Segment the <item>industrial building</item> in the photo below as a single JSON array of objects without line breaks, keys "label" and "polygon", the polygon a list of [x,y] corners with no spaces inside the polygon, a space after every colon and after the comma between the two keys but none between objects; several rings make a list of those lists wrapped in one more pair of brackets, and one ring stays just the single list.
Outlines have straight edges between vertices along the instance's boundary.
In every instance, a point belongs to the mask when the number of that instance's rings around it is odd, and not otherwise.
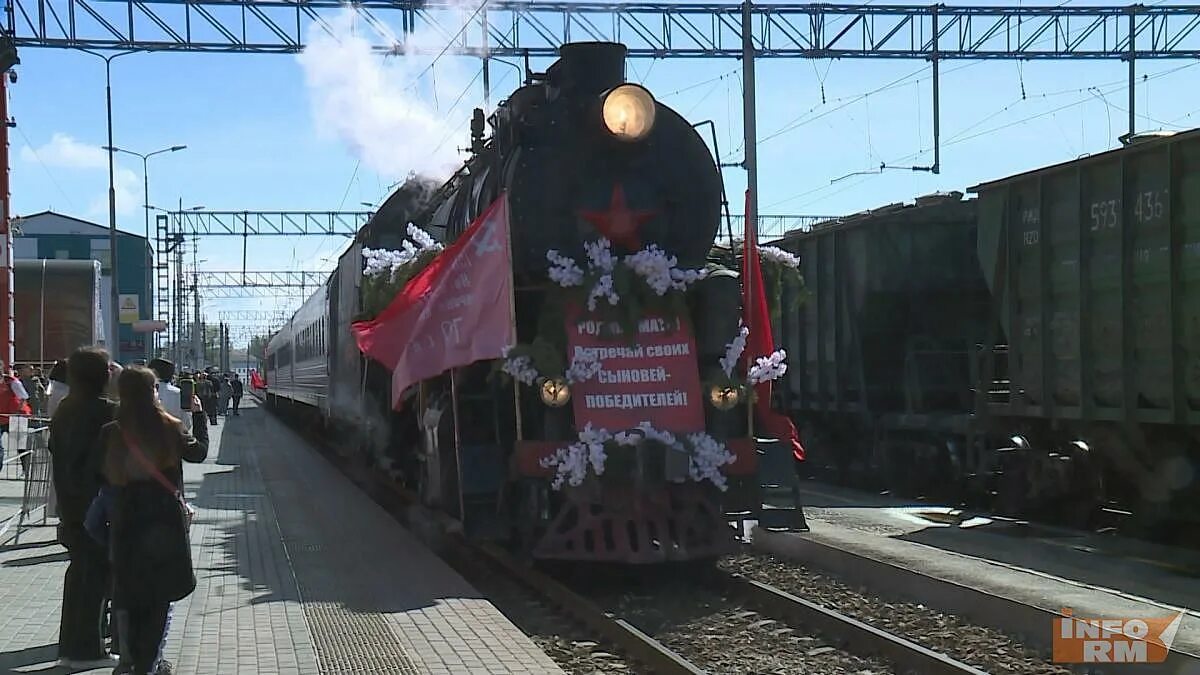
[{"label": "industrial building", "polygon": [[18,231],[14,233],[13,259],[59,259],[100,261],[101,269],[100,305],[102,312],[106,347],[119,362],[127,363],[146,358],[148,340],[153,340],[153,334],[133,332],[133,321],[153,318],[151,289],[152,249],[144,236],[118,230],[117,240],[118,292],[121,304],[118,319],[119,333],[113,336],[113,312],[111,306],[111,290],[112,278],[109,231],[108,227],[70,216],[48,211],[14,219]]}]

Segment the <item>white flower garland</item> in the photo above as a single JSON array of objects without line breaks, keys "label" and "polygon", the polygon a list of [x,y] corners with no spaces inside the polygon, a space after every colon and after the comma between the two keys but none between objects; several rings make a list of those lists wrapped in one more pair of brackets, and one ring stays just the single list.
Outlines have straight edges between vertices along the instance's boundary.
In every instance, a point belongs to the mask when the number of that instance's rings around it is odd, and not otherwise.
[{"label": "white flower garland", "polygon": [[440,251],[444,247],[439,243],[428,233],[413,223],[409,223],[406,230],[410,239],[415,242],[423,250],[427,250],[431,249]]},{"label": "white flower garland", "polygon": [[672,449],[689,455],[689,475],[692,480],[698,482],[709,479],[721,492],[728,489],[727,480],[720,467],[735,463],[736,457],[719,441],[704,432],[689,434],[684,443],[672,433],[656,429],[648,422],[642,422],[633,430],[613,434],[604,429],[593,429],[590,423],[579,434],[579,440],[539,461],[543,468],[556,467],[556,473],[550,487],[555,490],[561,490],[564,484],[574,487],[579,486],[586,479],[589,465],[596,476],[603,475],[607,458],[604,444],[610,441],[629,447],[638,445],[645,439],[655,440]]},{"label": "white flower garland", "polygon": [[719,490],[724,491],[728,489],[727,480],[720,467],[736,462],[736,456],[729,452],[725,446],[714,438],[705,433],[695,433],[687,435],[691,447],[689,472],[693,481],[710,480]]},{"label": "white flower garland", "polygon": [[[749,367],[745,384],[752,387],[759,384],[775,380],[783,376],[787,372],[786,355],[786,350],[780,349],[767,356],[757,358],[755,364]],[[727,344],[724,356],[719,359],[720,365],[727,378],[733,379],[733,370],[744,352],[750,330],[742,324],[739,328],[739,333],[731,342]]]},{"label": "white flower garland", "polygon": [[409,223],[407,227],[408,238],[401,242],[402,249],[396,250],[362,248],[362,255],[365,262],[363,275],[369,277],[386,274],[390,276],[403,266],[409,264],[428,251],[439,252],[444,248],[442,244],[438,243],[431,235],[414,224]]},{"label": "white flower garland", "polygon": [[[671,290],[686,291],[688,287],[706,276],[706,269],[681,269],[675,256],[669,255],[653,243],[644,249],[619,260],[645,281],[657,295],[662,296]],[[613,272],[619,259],[612,254],[610,241],[604,237],[584,244],[589,273],[600,273],[588,294],[588,311],[595,311],[600,300],[605,300],[614,307],[621,301],[614,288]],[[547,259],[551,264],[548,271],[549,278],[563,288],[583,286],[586,274],[576,261],[563,255],[556,249],[547,250]]]},{"label": "white flower garland", "polygon": [[577,350],[570,365],[566,371],[565,376],[568,383],[573,385],[589,381],[598,374],[602,367],[602,363],[595,350]]},{"label": "white flower garland", "polygon": [[719,361],[722,369],[727,377],[733,378],[733,370],[745,349],[747,338],[750,330],[744,326],[740,326],[739,334],[731,342],[727,344],[724,356]]},{"label": "white flower garland", "polygon": [[796,269],[800,266],[800,258],[780,248],[768,246],[759,248],[759,253],[763,259],[791,268]]},{"label": "white flower garland", "polygon": [[552,263],[548,273],[551,279],[564,288],[578,286],[583,283],[584,273],[573,260],[562,255],[556,250],[547,250],[547,258]]},{"label": "white flower garland", "polygon": [[644,279],[657,295],[661,296],[671,289],[683,291],[690,285],[704,277],[704,270],[682,270],[677,267],[678,259],[674,256],[670,256],[655,245],[651,244],[645,249],[625,257],[623,263]]},{"label": "white flower garland", "polygon": [[747,383],[752,386],[777,379],[785,374],[787,369],[786,358],[786,351],[781,349],[774,352],[768,356],[756,358],[756,365],[750,367],[747,379]]},{"label": "white flower garland", "polygon": [[613,437],[604,429],[594,430],[590,423],[579,434],[578,441],[556,451],[554,455],[542,459],[540,463],[543,468],[557,467],[556,475],[551,485],[554,490],[561,490],[564,483],[573,487],[580,486],[586,477],[589,463],[594,474],[598,476],[603,475],[607,457],[603,444]]},{"label": "white flower garland", "polygon": [[502,357],[506,360],[501,367],[502,371],[508,374],[517,380],[527,385],[533,385],[539,375],[535,367],[531,358],[527,356],[510,356],[512,346],[510,345],[503,350]]}]

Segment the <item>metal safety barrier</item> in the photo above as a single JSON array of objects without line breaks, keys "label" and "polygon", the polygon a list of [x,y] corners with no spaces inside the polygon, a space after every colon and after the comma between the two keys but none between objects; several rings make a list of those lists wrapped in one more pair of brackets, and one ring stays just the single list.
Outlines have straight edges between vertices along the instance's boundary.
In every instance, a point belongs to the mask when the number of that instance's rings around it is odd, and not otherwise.
[{"label": "metal safety barrier", "polygon": [[45,525],[53,505],[51,458],[48,447],[50,424],[49,418],[10,415],[9,427],[4,439],[4,457],[2,470],[0,474],[0,541],[19,533],[22,529],[36,525]]}]

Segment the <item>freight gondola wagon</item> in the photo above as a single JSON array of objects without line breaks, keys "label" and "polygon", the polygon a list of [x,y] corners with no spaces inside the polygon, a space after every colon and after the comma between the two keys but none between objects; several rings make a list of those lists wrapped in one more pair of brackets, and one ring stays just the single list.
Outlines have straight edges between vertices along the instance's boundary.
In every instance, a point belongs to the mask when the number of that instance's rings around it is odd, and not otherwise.
[{"label": "freight gondola wagon", "polygon": [[1165,536],[1182,522],[1200,521],[1200,131],[1137,139],[1128,147],[980,185],[978,255],[993,298],[994,321],[1007,339],[989,339],[981,353],[981,373],[990,386],[979,391],[987,432],[1010,435],[1007,482],[1000,490],[1009,510],[1066,512],[1083,522],[1100,506],[1112,502],[1133,513],[1142,528]]}]

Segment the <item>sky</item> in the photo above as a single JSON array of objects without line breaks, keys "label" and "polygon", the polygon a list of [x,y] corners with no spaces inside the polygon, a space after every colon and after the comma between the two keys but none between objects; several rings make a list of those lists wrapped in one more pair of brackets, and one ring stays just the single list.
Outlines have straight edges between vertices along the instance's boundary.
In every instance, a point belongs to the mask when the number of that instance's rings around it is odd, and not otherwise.
[{"label": "sky", "polygon": [[[478,58],[374,55],[368,45],[381,39],[345,14],[335,18],[338,39],[313,40],[304,55],[137,53],[112,60],[113,144],[143,153],[179,144],[188,148],[150,159],[149,204],[165,208],[202,206],[210,210],[369,210],[411,171],[448,174],[469,141],[470,109],[484,104]],[[941,74],[942,173],[935,175],[902,167],[932,164],[932,98],[929,65],[918,61],[776,59],[757,62],[760,213],[843,215],[940,191],[963,190],[977,183],[1111,149],[1127,128],[1127,65],[1122,62],[943,62]],[[104,62],[93,55],[68,50],[22,49],[18,83],[9,88],[13,216],[27,215],[48,209],[107,225],[107,169]],[[630,60],[626,74],[691,121],[713,120],[722,162],[742,160],[742,69],[732,59]],[[1139,62],[1137,92],[1138,131],[1200,127],[1200,63],[1185,61]],[[343,237],[250,238],[246,253],[248,270],[329,270],[348,241]],[[119,228],[143,233],[142,160],[118,154],[116,177]],[[195,259],[206,270],[241,270],[242,238],[201,237]],[[209,321],[230,310],[288,311],[299,305],[300,297],[205,300],[203,310]],[[517,86],[516,68],[492,65],[492,104]],[[736,167],[723,173],[734,213],[740,213],[746,174]],[[260,327],[239,319],[234,326],[235,344]],[[437,36],[417,34],[424,46],[440,47]],[[534,70],[544,70],[550,60],[534,61]],[[880,163],[903,168],[879,172]]]}]

